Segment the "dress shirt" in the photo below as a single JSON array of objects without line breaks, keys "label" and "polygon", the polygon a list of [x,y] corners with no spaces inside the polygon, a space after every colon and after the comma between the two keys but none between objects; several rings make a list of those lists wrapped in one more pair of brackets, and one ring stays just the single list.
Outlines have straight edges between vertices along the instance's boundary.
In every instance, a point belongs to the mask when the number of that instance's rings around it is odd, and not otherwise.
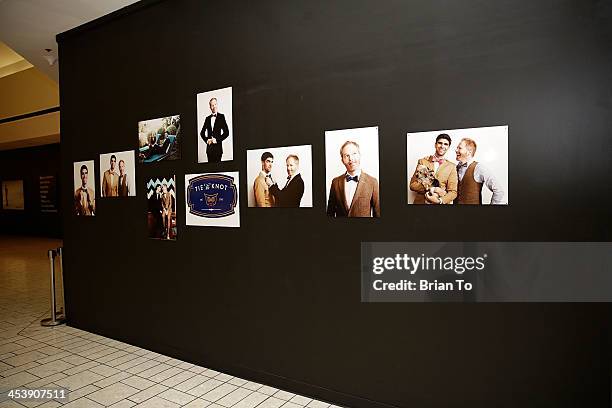
[{"label": "dress shirt", "polygon": [[[355,194],[358,183],[352,180],[347,182],[345,178],[345,197],[347,201],[347,208],[350,208],[353,198]],[[352,177],[358,176],[358,181],[361,176],[361,170],[358,170]],[[350,176],[350,175],[347,171],[345,175],[346,177],[346,175]]]}]

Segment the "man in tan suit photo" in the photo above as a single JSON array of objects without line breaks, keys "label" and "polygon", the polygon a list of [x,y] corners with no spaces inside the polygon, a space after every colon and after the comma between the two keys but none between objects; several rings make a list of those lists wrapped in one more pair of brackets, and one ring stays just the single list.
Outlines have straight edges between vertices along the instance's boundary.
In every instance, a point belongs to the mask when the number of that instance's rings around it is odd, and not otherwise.
[{"label": "man in tan suit photo", "polygon": [[[412,204],[451,204],[457,196],[458,177],[455,164],[443,158],[449,149],[452,142],[449,135],[444,133],[437,136],[435,143],[435,153],[418,160],[417,167],[410,181],[409,188],[417,194]],[[447,193],[440,197],[430,194],[428,190],[417,177],[419,166],[424,166],[434,173],[435,178],[439,183],[439,187]]]},{"label": "man in tan suit photo", "polygon": [[341,159],[346,169],[346,173],[336,177],[332,180],[327,208],[327,215],[333,217],[380,217],[379,187],[377,179],[365,173],[360,167],[360,149],[358,144],[353,141],[346,141],[342,146],[340,150]]},{"label": "man in tan suit photo", "polygon": [[74,194],[75,214],[82,216],[95,216],[95,192],[88,185],[88,169],[86,165],[82,165],[80,169],[81,187],[77,188]]},{"label": "man in tan suit photo", "polygon": [[271,180],[271,172],[274,160],[273,155],[269,152],[264,152],[261,157],[261,171],[254,181],[253,189],[256,203],[256,207],[275,207],[275,197],[270,194],[268,185],[266,182],[266,178]]},{"label": "man in tan suit photo", "polygon": [[102,190],[102,197],[118,197],[118,183],[119,175],[115,172],[115,167],[117,160],[115,155],[111,155],[110,162],[110,169],[105,171],[103,175]]}]

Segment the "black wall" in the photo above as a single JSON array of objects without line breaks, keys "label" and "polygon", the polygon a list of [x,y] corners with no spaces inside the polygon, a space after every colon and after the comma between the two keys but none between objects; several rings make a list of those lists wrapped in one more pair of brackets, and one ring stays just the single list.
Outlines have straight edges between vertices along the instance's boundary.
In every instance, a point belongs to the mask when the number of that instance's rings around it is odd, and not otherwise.
[{"label": "black wall", "polygon": [[[41,213],[40,208],[40,176],[55,176],[57,192],[60,192],[60,144],[51,144],[37,147],[0,151],[0,185],[3,180],[23,180],[24,188],[24,210],[3,210],[0,203],[0,234],[39,236],[61,238],[62,234],[61,215],[61,204],[59,198],[57,203],[60,208],[58,213]],[[4,193],[0,190],[0,199]]]},{"label": "black wall", "polygon": [[[360,304],[360,241],[609,241],[612,222],[607,176],[611,174],[612,84],[610,1],[361,1],[231,1],[174,0],[142,3],[59,37],[61,56],[62,176],[71,177],[73,161],[98,158],[98,154],[135,148],[137,121],[172,114],[182,114],[183,160],[137,167],[137,198],[97,202],[96,218],[64,217],[66,300],[70,324],[177,357],[318,398],[358,407],[392,405],[407,407],[494,406],[584,406],[609,405],[608,305],[592,304]],[[444,208],[406,205],[406,132],[508,124],[510,157],[510,205],[503,207]],[[332,219],[325,217],[324,130],[378,125],[380,134],[381,219]],[[313,144],[314,209],[246,209],[246,149],[300,144]],[[216,171],[241,171],[241,229],[185,227],[183,174]],[[216,165],[196,163],[196,93],[233,85],[236,160]],[[173,172],[178,176],[178,242],[147,240],[145,180]],[[64,206],[70,205],[70,194],[63,194]]]}]

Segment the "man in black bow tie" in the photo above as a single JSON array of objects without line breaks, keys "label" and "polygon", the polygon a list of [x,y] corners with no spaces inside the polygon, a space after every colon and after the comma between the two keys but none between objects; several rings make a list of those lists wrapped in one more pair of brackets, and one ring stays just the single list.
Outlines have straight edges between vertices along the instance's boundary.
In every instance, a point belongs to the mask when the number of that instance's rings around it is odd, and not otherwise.
[{"label": "man in black bow tie", "polygon": [[327,215],[333,217],[380,217],[379,188],[377,179],[365,173],[360,167],[360,149],[358,144],[353,141],[346,141],[342,146],[340,150],[340,154],[342,162],[346,169],[346,173],[332,179],[327,208]]},{"label": "man in black bow tie", "polygon": [[95,191],[87,186],[88,180],[88,169],[86,165],[82,165],[80,168],[81,187],[77,188],[74,195],[75,211],[76,215],[85,216],[91,216],[95,215]]},{"label": "man in black bow tie", "polygon": [[206,119],[200,133],[201,137],[207,145],[206,150],[208,161],[212,163],[220,162],[223,154],[222,142],[229,136],[229,129],[224,115],[217,111],[217,98],[212,98],[209,102],[209,106],[212,113]]},{"label": "man in black bow tie", "polygon": [[303,180],[299,172],[299,159],[297,155],[291,154],[286,158],[287,179],[284,186],[281,190],[272,178],[273,177],[266,178],[266,183],[268,184],[270,193],[274,198],[276,202],[275,207],[300,207],[301,200],[305,189]]}]

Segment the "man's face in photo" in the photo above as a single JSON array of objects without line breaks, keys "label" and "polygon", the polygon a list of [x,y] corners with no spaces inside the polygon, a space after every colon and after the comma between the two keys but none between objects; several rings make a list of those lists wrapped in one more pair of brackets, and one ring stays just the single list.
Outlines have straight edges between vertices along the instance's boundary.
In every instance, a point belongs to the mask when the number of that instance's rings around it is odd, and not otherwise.
[{"label": "man's face in photo", "polygon": [[470,152],[467,148],[464,142],[463,141],[457,146],[456,151],[456,160],[465,163],[469,160],[470,156]]},{"label": "man's face in photo", "polygon": [[124,161],[120,161],[119,166],[119,170],[121,175],[124,175],[125,173],[125,163]]},{"label": "man's face in photo", "polygon": [[213,114],[216,114],[217,112],[217,101],[216,99],[212,99],[211,101],[210,99],[209,105],[210,109]]},{"label": "man's face in photo", "polygon": [[116,162],[116,158],[114,157],[113,156],[110,160],[110,169],[113,170],[115,169]]},{"label": "man's face in photo", "polygon": [[271,171],[274,160],[273,158],[269,157],[264,161],[262,163],[262,170],[267,173],[270,173]]},{"label": "man's face in photo", "polygon": [[293,158],[288,158],[286,161],[286,166],[288,175],[292,177],[297,173],[299,166],[298,162]]},{"label": "man's face in photo", "polygon": [[360,166],[360,153],[357,147],[353,144],[347,144],[342,150],[342,161],[346,169],[349,173],[353,173],[359,170]]},{"label": "man's face in photo", "polygon": [[436,153],[437,157],[444,157],[444,156],[447,152],[450,146],[450,144],[447,139],[439,138],[435,145]]},{"label": "man's face in photo", "polygon": [[88,179],[88,170],[86,169],[82,169],[80,173],[81,183],[82,181],[82,187],[86,187]]}]

